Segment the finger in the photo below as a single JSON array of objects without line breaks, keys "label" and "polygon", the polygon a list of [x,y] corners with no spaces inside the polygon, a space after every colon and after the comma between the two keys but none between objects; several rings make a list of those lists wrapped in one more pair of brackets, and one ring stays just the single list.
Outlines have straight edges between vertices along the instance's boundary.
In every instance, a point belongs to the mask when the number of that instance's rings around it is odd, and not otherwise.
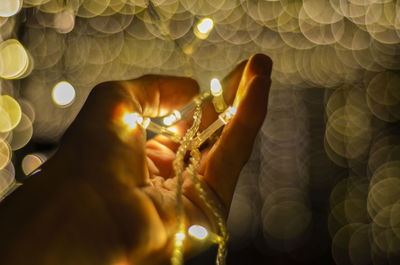
[{"label": "finger", "polygon": [[[233,71],[228,74],[221,82],[224,89],[224,96],[225,100],[228,104],[232,103],[237,89],[242,75],[247,62],[247,60],[238,64]],[[209,126],[217,117],[217,115],[211,102],[206,102],[203,107],[202,112],[202,119],[200,127],[200,131]],[[192,113],[187,116],[180,121],[172,128],[182,137],[192,124],[193,120]],[[176,152],[179,146],[179,145],[166,137],[159,135],[153,139],[169,147],[172,151]]]},{"label": "finger", "polygon": [[[238,106],[237,113],[223,131],[219,140],[212,148],[207,156],[204,171],[204,181],[215,191],[222,201],[225,206],[229,208],[235,185],[241,169],[247,161],[252,149],[253,142],[264,119],[267,111],[268,97],[270,82],[269,77],[255,75],[248,83],[244,93]],[[272,64],[269,59],[267,62],[270,68]]]},{"label": "finger", "polygon": [[[246,60],[240,63],[235,67],[233,71],[228,74],[221,82],[223,89],[223,93],[226,104],[231,105],[234,99],[237,90],[246,65],[248,61]],[[203,114],[202,121],[200,127],[200,132],[206,128],[213,122],[217,119],[218,115],[211,101],[206,102],[203,108]]]},{"label": "finger", "polygon": [[158,170],[158,176],[163,176],[161,177],[167,178],[171,177],[173,174],[172,162],[174,161],[175,157],[175,153],[170,149],[166,146],[159,142],[153,139],[149,140],[146,144],[146,153],[147,155],[154,165]]},{"label": "finger", "polygon": [[193,98],[199,91],[199,87],[196,81],[190,78],[185,77],[167,76],[147,75],[132,81],[124,81],[120,82],[122,86],[126,88],[139,103],[142,109],[142,114],[146,116],[155,117],[164,115],[183,106]]}]

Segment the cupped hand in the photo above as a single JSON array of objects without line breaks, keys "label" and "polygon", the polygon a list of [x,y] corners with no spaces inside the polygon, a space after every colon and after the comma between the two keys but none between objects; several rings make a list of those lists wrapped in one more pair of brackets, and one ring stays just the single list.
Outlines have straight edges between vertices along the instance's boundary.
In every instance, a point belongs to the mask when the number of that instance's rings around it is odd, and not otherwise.
[{"label": "cupped hand", "polygon": [[[41,172],[29,179],[25,185],[0,204],[0,221],[3,237],[0,247],[0,256],[4,255],[7,264],[30,264],[34,265],[61,264],[166,264],[171,254],[172,241],[176,226],[175,208],[176,204],[176,179],[172,165],[178,144],[159,134],[147,142],[145,130],[139,127],[128,129],[122,118],[125,113],[137,112],[145,116],[156,117],[180,108],[200,92],[197,83],[191,78],[148,75],[135,80],[102,83],[94,88],[81,111],[63,137],[58,151],[42,168]],[[202,157],[198,176],[213,200],[221,204],[227,217],[235,185],[241,169],[250,155],[255,137],[266,115],[272,62],[266,55],[257,54],[239,65],[223,80],[224,96],[227,104],[238,103],[237,113],[223,130],[218,140],[202,149]],[[183,184],[183,200],[186,225],[199,224],[212,231],[216,230],[215,218],[199,196],[188,176],[184,173]],[[206,103],[203,109],[202,130],[218,118],[211,103]],[[181,136],[191,125],[193,119],[190,115],[174,125]],[[189,252],[194,249],[189,241],[186,248]]]}]

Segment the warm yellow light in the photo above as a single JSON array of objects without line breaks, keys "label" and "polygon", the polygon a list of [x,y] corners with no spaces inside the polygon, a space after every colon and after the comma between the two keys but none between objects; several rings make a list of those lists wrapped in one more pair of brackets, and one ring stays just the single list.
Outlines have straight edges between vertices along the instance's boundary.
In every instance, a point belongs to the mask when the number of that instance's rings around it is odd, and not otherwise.
[{"label": "warm yellow light", "polygon": [[54,19],[54,25],[56,30],[60,33],[68,33],[73,30],[75,23],[75,17],[74,13],[72,9],[66,9],[61,12],[55,14]]},{"label": "warm yellow light", "polygon": [[0,132],[7,132],[15,128],[21,120],[22,114],[21,108],[17,101],[13,98],[7,95],[3,95],[1,96],[0,97]]},{"label": "warm yellow light", "polygon": [[22,0],[1,0],[0,9],[0,17],[8,17],[12,16],[16,14],[21,10],[22,6]]},{"label": "warm yellow light", "polygon": [[213,20],[210,18],[204,18],[197,24],[197,28],[200,33],[204,34],[208,34],[212,29],[214,25]]},{"label": "warm yellow light", "polygon": [[236,114],[237,110],[237,108],[233,107],[228,107],[227,113],[227,117],[230,118],[231,118]]},{"label": "warm yellow light", "polygon": [[37,154],[27,154],[23,159],[21,164],[22,170],[26,176],[33,172],[44,162],[41,157]]},{"label": "warm yellow light", "polygon": [[11,152],[10,147],[7,142],[2,139],[0,139],[0,170],[1,170],[6,166],[8,165],[11,159]]},{"label": "warm yellow light", "polygon": [[27,71],[29,64],[29,57],[27,52],[20,42],[14,39],[10,39],[5,41],[0,44],[0,77],[7,79],[15,79],[21,77]]},{"label": "warm yellow light", "polygon": [[178,232],[180,233],[176,233],[175,236],[176,240],[176,244],[177,246],[181,246],[183,245],[183,241],[185,238],[185,234],[182,232]]},{"label": "warm yellow light", "polygon": [[163,121],[166,126],[170,126],[176,122],[181,119],[181,114],[178,110],[174,110],[172,113],[164,118]]},{"label": "warm yellow light", "polygon": [[[197,24],[193,31],[197,38],[202,39],[206,39],[209,35],[214,25],[213,20],[209,18],[204,18]],[[190,46],[192,46],[191,44]]]},{"label": "warm yellow light", "polygon": [[178,232],[180,233],[176,233],[176,239],[181,241],[185,239],[185,234],[182,232]]},{"label": "warm yellow light", "polygon": [[57,83],[54,87],[52,92],[52,96],[53,100],[57,105],[64,106],[71,104],[75,97],[75,90],[73,86],[69,83],[65,81],[64,81]]},{"label": "warm yellow light", "polygon": [[137,113],[126,113],[122,118],[123,122],[127,125],[128,129],[132,130],[136,128],[138,124],[142,124],[143,122],[143,117],[142,117]]},{"label": "warm yellow light", "polygon": [[205,239],[208,235],[208,233],[207,229],[202,226],[198,225],[193,225],[188,229],[188,233],[193,237],[197,239],[201,240]]},{"label": "warm yellow light", "polygon": [[222,93],[222,87],[220,82],[219,79],[215,78],[214,77],[211,81],[210,87],[211,91],[211,94],[214,96],[220,96]]}]

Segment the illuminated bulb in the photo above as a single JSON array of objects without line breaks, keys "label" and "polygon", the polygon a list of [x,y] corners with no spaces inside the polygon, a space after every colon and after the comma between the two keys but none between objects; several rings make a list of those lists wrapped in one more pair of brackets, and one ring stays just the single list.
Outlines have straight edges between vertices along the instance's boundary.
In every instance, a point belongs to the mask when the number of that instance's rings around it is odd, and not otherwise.
[{"label": "illuminated bulb", "polygon": [[206,39],[210,33],[214,26],[213,20],[210,18],[205,18],[200,21],[199,22],[194,29],[194,34],[200,39]]},{"label": "illuminated bulb", "polygon": [[75,90],[73,86],[69,83],[65,81],[64,81],[57,83],[54,87],[52,92],[52,96],[53,100],[57,105],[64,106],[71,104],[75,97]]},{"label": "illuminated bulb", "polygon": [[217,78],[213,78],[211,81],[210,86],[211,94],[213,95],[213,99],[212,101],[215,109],[217,113],[220,113],[226,109],[226,107],[227,107],[223,97],[223,93],[222,87],[220,82]]},{"label": "illuminated bulb", "polygon": [[215,78],[214,77],[211,81],[211,86],[210,84],[211,90],[211,94],[214,96],[218,96],[222,94],[222,87],[220,82],[219,79]]},{"label": "illuminated bulb", "polygon": [[205,34],[209,33],[212,29],[214,25],[213,20],[209,18],[204,18],[197,24],[197,28],[200,33]]},{"label": "illuminated bulb", "polygon": [[135,129],[137,125],[139,125],[143,128],[152,132],[156,134],[161,134],[169,138],[174,141],[179,142],[181,138],[177,135],[176,135],[174,131],[159,125],[155,123],[148,117],[142,117],[140,114],[136,113],[127,113],[123,115],[122,120],[125,125],[127,125],[128,129],[131,130]]},{"label": "illuminated bulb", "polygon": [[0,9],[0,17],[10,17],[16,14],[21,10],[23,1],[21,0],[1,0]]},{"label": "illuminated bulb", "polygon": [[182,246],[183,242],[183,241],[185,238],[185,234],[182,232],[177,233],[175,234],[176,240],[177,247],[178,246]]},{"label": "illuminated bulb", "polygon": [[164,118],[163,121],[166,126],[170,126],[172,125],[181,119],[181,114],[178,110],[174,110],[172,113]]},{"label": "illuminated bulb", "polygon": [[122,118],[123,122],[127,125],[128,129],[131,130],[135,129],[137,126],[137,124],[142,124],[143,122],[143,118],[137,113],[126,113]]},{"label": "illuminated bulb", "polygon": [[188,233],[193,237],[197,239],[201,240],[205,239],[208,235],[208,233],[207,229],[202,226],[198,225],[193,225],[188,229]]},{"label": "illuminated bulb", "polygon": [[236,113],[236,108],[232,107],[228,107],[224,112],[219,115],[217,120],[215,121],[208,127],[198,135],[194,142],[194,148],[198,147],[203,143],[210,137],[219,129],[225,125],[230,122],[230,121]]}]

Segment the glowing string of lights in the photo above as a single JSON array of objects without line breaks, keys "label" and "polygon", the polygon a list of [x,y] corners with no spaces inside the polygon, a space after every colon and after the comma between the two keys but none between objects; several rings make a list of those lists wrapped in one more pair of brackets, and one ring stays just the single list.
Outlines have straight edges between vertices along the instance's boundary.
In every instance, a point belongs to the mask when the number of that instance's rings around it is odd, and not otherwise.
[{"label": "glowing string of lights", "polygon": [[[224,265],[227,253],[226,246],[228,238],[225,220],[222,213],[222,206],[217,202],[212,200],[198,177],[198,169],[200,164],[201,154],[199,150],[200,146],[216,132],[222,127],[230,122],[236,112],[236,107],[227,107],[223,97],[222,87],[218,79],[212,79],[210,87],[211,93],[206,92],[196,97],[188,104],[178,110],[174,110],[166,116],[154,118],[144,117],[137,113],[127,113],[122,117],[123,121],[130,129],[134,129],[138,125],[157,134],[161,134],[168,137],[172,140],[180,143],[173,165],[175,175],[177,179],[176,194],[176,215],[177,221],[176,230],[174,238],[174,246],[171,259],[172,265],[180,265],[183,263],[184,241],[186,237],[186,232],[190,234],[193,238],[200,240],[209,240],[210,242],[218,244],[218,251],[216,261],[217,265]],[[186,170],[200,197],[206,206],[212,213],[216,221],[218,228],[218,234],[208,232],[206,228],[198,225],[193,225],[186,231],[183,220],[184,214],[182,187],[183,183],[183,173]],[[202,107],[203,103],[210,99],[211,94],[213,104],[216,111],[220,113],[217,120],[200,133],[199,130],[202,114]],[[193,124],[187,131],[185,135],[181,138],[167,127],[172,125],[189,115],[193,110]],[[185,168],[184,158],[188,151],[190,151],[189,165]],[[158,124],[161,120],[165,125]]]}]

